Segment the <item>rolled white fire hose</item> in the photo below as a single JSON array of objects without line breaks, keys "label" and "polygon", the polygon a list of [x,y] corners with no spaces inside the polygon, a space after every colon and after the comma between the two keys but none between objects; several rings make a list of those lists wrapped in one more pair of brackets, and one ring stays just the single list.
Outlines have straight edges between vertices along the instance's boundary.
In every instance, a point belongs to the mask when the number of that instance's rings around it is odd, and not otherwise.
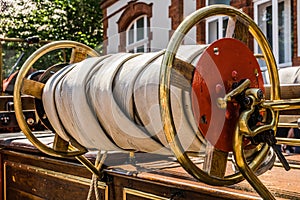
[{"label": "rolled white fire hose", "polygon": [[[46,114],[55,131],[64,139],[68,141],[72,137],[85,147],[90,149],[109,150],[130,150],[162,154],[171,154],[163,132],[159,107],[159,76],[160,66],[164,51],[141,54],[121,53],[100,57],[89,58],[79,63],[73,64],[63,69],[54,75],[47,81],[43,93],[43,102]],[[171,87],[171,104],[173,112],[175,125],[178,130],[178,136],[184,149],[188,151],[197,151],[201,148],[202,144],[196,136],[198,129],[193,117],[191,105],[190,93],[174,86]],[[181,47],[177,53],[177,57],[184,61],[195,65],[206,46],[194,45],[195,46]],[[190,51],[185,51],[187,47]]]}]

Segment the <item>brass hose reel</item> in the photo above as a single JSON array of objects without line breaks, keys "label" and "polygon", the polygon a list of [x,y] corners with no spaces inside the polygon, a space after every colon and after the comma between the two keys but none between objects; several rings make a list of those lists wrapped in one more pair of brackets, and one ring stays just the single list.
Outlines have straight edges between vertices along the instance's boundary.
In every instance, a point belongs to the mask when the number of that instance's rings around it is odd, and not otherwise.
[{"label": "brass hose reel", "polygon": [[[85,45],[77,42],[71,41],[59,41],[57,42],[53,42],[43,46],[31,55],[26,61],[23,65],[17,77],[15,86],[14,91],[14,101],[15,111],[18,122],[21,129],[32,144],[33,144],[41,151],[47,154],[52,156],[63,157],[72,157],[81,155],[86,152],[86,149],[80,145],[74,140],[69,141],[78,149],[71,151],[63,151],[55,150],[45,145],[37,139],[29,128],[26,122],[23,117],[21,95],[21,91],[24,90],[24,81],[28,81],[26,79],[26,75],[35,62],[43,56],[48,53],[55,50],[64,49],[72,49],[72,53],[70,62],[77,62],[76,59],[80,61],[86,58],[87,55],[92,56],[100,56],[97,52]],[[29,89],[25,93],[29,93],[40,99],[43,86],[43,84],[38,85],[40,87],[36,92],[32,84],[35,84],[35,82],[29,82]]]},{"label": "brass hose reel", "polygon": [[[195,25],[205,18],[217,15],[224,15],[234,19],[233,21],[237,20],[241,20],[242,24],[246,27],[257,42],[261,50],[269,72],[271,87],[270,96],[270,100],[264,100],[257,98],[257,94],[251,89],[246,91],[252,99],[253,104],[250,109],[240,113],[238,122],[235,128],[233,144],[235,159],[240,170],[243,175],[264,199],[274,199],[273,195],[266,188],[259,180],[253,172],[265,156],[268,150],[268,145],[264,145],[255,159],[248,166],[243,150],[243,144],[245,137],[259,135],[265,131],[270,130],[273,138],[277,128],[279,113],[280,110],[295,109],[299,109],[299,99],[287,100],[281,100],[278,75],[275,60],[269,45],[264,35],[252,19],[237,9],[231,7],[220,5],[216,5],[203,8],[195,12],[183,21],[173,35],[167,48],[161,70],[161,79],[160,93],[161,111],[164,121],[164,129],[171,148],[181,165],[191,174],[198,179],[209,184],[218,185],[222,185],[231,184],[239,181],[239,174],[222,178],[214,177],[210,176],[191,161],[187,154],[183,150],[178,139],[176,137],[176,130],[173,123],[172,114],[169,104],[170,100],[169,93],[172,64],[179,46],[182,41],[185,34]],[[268,113],[268,123],[251,130],[248,125],[249,115],[257,105]],[[220,99],[218,103],[222,108],[222,104],[230,100],[226,94],[225,97]],[[271,141],[264,144],[274,145]]]}]

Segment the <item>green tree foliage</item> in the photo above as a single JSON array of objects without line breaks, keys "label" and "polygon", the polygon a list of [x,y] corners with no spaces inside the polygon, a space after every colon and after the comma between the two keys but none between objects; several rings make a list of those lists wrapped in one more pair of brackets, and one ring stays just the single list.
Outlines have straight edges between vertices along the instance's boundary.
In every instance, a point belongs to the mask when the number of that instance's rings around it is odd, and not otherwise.
[{"label": "green tree foliage", "polygon": [[72,40],[84,43],[94,48],[101,44],[102,40],[102,22],[101,24],[102,15],[99,3],[99,0],[13,0],[0,0],[2,3],[0,17],[0,35],[4,35],[6,37],[10,37],[25,38],[31,36],[36,35],[43,39],[52,40],[66,40],[64,39]]},{"label": "green tree foliage", "polygon": [[[0,0],[0,37],[13,38],[19,38],[24,39],[33,36],[38,36],[40,39],[53,41],[62,40],[71,40],[81,42],[101,52],[102,37],[102,14],[99,3],[99,0]],[[12,66],[21,52],[25,50],[27,55],[23,60],[25,60],[38,46],[34,45],[28,48],[28,46],[20,43],[3,43],[4,55],[4,74],[7,74],[9,70],[7,67]],[[11,53],[13,48],[14,53]],[[40,68],[44,68],[42,65]]]}]

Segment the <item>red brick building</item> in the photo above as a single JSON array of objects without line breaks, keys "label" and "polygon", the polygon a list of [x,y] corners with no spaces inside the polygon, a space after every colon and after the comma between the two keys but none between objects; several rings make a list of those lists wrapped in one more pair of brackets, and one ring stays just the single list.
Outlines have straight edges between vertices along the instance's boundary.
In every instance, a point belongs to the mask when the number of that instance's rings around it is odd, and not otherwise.
[{"label": "red brick building", "polygon": [[[271,45],[279,67],[293,66],[300,65],[300,25],[300,0],[201,0],[104,0],[101,4],[104,14],[104,31],[105,49],[107,53],[111,53],[123,51],[134,52],[142,52],[155,51],[166,47],[172,33],[184,18],[197,9],[208,5],[217,4],[224,4],[231,5],[242,10],[254,19],[254,20],[264,32]],[[223,37],[228,21],[228,17],[222,16],[217,16],[208,19],[191,30],[184,41],[184,44],[195,44],[197,43],[206,44]],[[255,53],[260,53],[257,46],[254,42],[252,45]]]}]

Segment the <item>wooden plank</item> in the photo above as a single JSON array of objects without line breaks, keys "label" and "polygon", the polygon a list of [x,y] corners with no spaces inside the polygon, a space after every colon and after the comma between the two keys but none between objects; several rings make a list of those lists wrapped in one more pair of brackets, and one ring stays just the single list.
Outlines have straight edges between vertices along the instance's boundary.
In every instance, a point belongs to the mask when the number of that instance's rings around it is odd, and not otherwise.
[{"label": "wooden plank", "polygon": [[6,191],[7,195],[5,196],[5,200],[16,199],[22,199],[39,200],[43,200],[45,199],[38,196],[31,194],[27,192],[25,192],[21,190],[13,188],[5,188],[8,190]]},{"label": "wooden plank", "polygon": [[246,44],[248,44],[250,36],[249,29],[248,25],[244,24],[242,21],[238,20],[236,20],[235,30],[234,33],[233,38],[237,39]]},{"label": "wooden plank", "polygon": [[86,49],[80,47],[76,47],[72,49],[71,57],[70,59],[70,63],[75,63],[80,62],[87,58],[87,53]]},{"label": "wooden plank", "polygon": [[[0,96],[0,112],[5,111],[12,111],[14,110],[13,101],[13,96]],[[21,97],[22,99],[22,109],[23,111],[28,110],[33,110],[34,108],[34,98],[30,96],[25,96],[25,95]]]},{"label": "wooden plank", "polygon": [[[281,84],[280,87],[281,95],[281,99],[293,99],[300,98],[300,84]],[[271,86],[269,85],[264,85],[265,89],[265,95],[266,99],[269,99],[270,97],[270,92]]]},{"label": "wooden plank", "polygon": [[193,79],[193,75],[195,68],[192,64],[186,62],[176,58],[173,65],[173,69],[174,69],[171,74],[171,85],[182,89],[186,91],[190,91],[191,89],[191,83]]},{"label": "wooden plank", "polygon": [[43,87],[44,89],[45,84],[44,84],[40,82],[34,81],[35,80],[24,79],[23,82],[22,93],[25,94],[33,96],[38,99],[42,99]]},{"label": "wooden plank", "polygon": [[[14,190],[21,191],[23,195],[27,193],[27,196],[34,197],[36,196],[43,197],[42,199],[63,199],[67,200],[78,199],[86,199],[87,194],[89,189],[90,179],[74,176],[62,173],[56,171],[52,171],[41,168],[31,165],[27,165],[5,161],[5,175],[4,179],[6,188],[3,189],[7,192],[6,196],[12,196],[9,192]],[[98,190],[100,194],[100,199],[105,200],[105,189],[99,185]]]},{"label": "wooden plank", "polygon": [[227,165],[228,153],[229,152],[224,152],[220,150],[214,148],[213,146],[208,143],[207,142],[206,149],[206,154],[203,167],[203,170],[207,172],[211,176],[223,178],[225,174]]},{"label": "wooden plank", "polygon": [[[248,193],[244,191],[234,190],[229,188],[223,187],[218,187],[210,186],[200,182],[193,180],[185,179],[188,177],[183,178],[179,178],[180,175],[174,171],[174,173],[164,173],[164,171],[160,171],[156,173],[140,172],[134,176],[119,173],[118,171],[107,171],[108,175],[112,177],[112,181],[114,184],[114,196],[110,196],[110,199],[122,199],[121,193],[123,188],[128,186],[133,189],[136,190],[166,198],[179,200],[194,199],[217,200],[234,199],[247,200],[251,199],[256,200],[261,199],[257,195],[252,193]],[[137,199],[130,196],[126,196],[131,198],[129,199]],[[139,197],[138,199],[147,199]],[[180,170],[180,167],[175,169]]]},{"label": "wooden plank", "polygon": [[233,38],[236,24],[237,19],[234,17],[229,17],[227,26],[226,33],[225,37],[228,38]]},{"label": "wooden plank", "polygon": [[[168,198],[183,199],[260,199],[257,194],[246,181],[227,187],[220,187],[207,185],[198,181],[188,174],[182,167],[164,168],[162,169],[144,168],[137,171],[129,171],[124,168],[123,164],[114,166],[110,165],[109,169],[105,170],[107,185],[108,185],[107,192],[99,187],[99,192],[103,195],[109,194],[109,199],[122,199],[124,188],[131,188],[131,189]],[[87,191],[87,181],[83,177],[90,178],[91,175],[84,167],[72,162],[72,160],[53,159],[43,155],[41,157],[36,154],[32,155],[10,151],[3,149],[1,152],[5,161],[7,166],[10,187],[15,189],[24,192],[46,199],[68,199],[72,197],[76,199],[86,199]],[[275,194],[278,199],[282,198],[289,199],[297,199],[300,197],[298,180],[300,175],[299,170],[293,169],[287,172],[282,167],[275,167],[260,176],[265,185]],[[153,155],[143,154],[138,161],[147,163]],[[113,161],[106,160],[111,163],[120,158],[113,156],[107,159],[115,160]],[[80,181],[74,184],[74,176],[69,176],[73,174],[78,177]],[[295,157],[287,156],[288,161],[297,159]],[[28,190],[28,185],[37,190]],[[133,195],[127,195],[128,199],[135,197]],[[12,174],[15,178],[16,183],[12,179]],[[62,192],[68,195],[62,197]],[[58,184],[53,185],[53,181]],[[23,187],[25,183],[29,184]],[[61,188],[66,190],[62,191]],[[161,158],[156,159],[161,160]]]}]

